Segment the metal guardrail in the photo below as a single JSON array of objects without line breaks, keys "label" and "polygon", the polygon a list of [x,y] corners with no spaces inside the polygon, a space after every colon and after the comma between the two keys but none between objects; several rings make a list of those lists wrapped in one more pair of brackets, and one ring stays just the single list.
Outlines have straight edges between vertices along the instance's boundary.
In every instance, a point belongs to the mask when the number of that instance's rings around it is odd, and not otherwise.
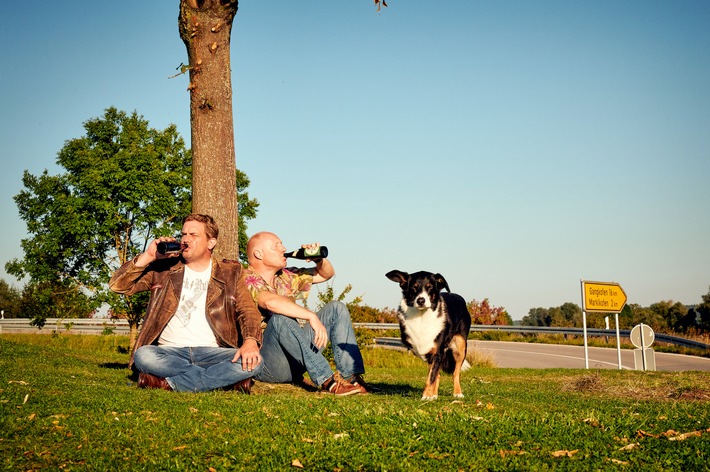
[{"label": "metal guardrail", "polygon": [[75,334],[100,334],[112,332],[114,334],[128,335],[130,331],[129,323],[125,320],[99,319],[61,319],[51,318],[47,319],[43,327],[39,328],[30,324],[30,319],[22,318],[7,318],[0,321],[0,333],[31,333],[44,334],[56,332],[63,332]]},{"label": "metal guardrail", "polygon": [[[577,336],[583,336],[583,328],[567,327],[551,327],[529,326],[501,325],[472,325],[470,331],[473,332],[492,332],[496,331],[501,332],[521,334],[557,334]],[[700,342],[691,340],[677,336],[655,333],[655,341],[672,344],[685,347],[710,350],[710,345]],[[399,323],[353,323],[357,327],[384,330],[399,329]],[[601,336],[616,337],[616,330],[610,329],[605,329],[587,328],[587,332],[588,336]],[[632,330],[619,330],[620,337],[629,338]]]},{"label": "metal guardrail", "polygon": [[[48,319],[42,329],[30,325],[30,320],[25,318],[9,318],[0,320],[0,333],[22,332],[29,333],[41,333],[64,332],[78,334],[96,334],[109,333],[125,335],[129,334],[129,326],[127,320],[95,319]],[[583,336],[583,329],[571,327],[548,327],[504,325],[472,325],[470,332],[500,332],[522,334],[558,334],[576,336]],[[710,350],[710,345],[676,336],[655,333],[655,341],[686,347]],[[399,330],[399,323],[352,323],[356,327],[377,330]],[[587,328],[587,336],[601,336],[616,337],[616,331],[612,329],[603,329]],[[619,330],[619,336],[626,338],[630,337],[630,330]]]}]

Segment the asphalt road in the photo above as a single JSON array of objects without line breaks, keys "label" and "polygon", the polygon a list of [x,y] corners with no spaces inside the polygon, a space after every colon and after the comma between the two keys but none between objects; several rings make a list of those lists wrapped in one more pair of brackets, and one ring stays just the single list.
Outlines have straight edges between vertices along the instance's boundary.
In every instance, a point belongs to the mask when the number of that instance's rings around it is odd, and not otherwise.
[{"label": "asphalt road", "polygon": [[[584,346],[576,346],[514,342],[488,341],[469,341],[469,350],[473,349],[485,356],[490,356],[496,366],[504,368],[585,368]],[[710,371],[710,358],[655,352],[656,371]],[[589,369],[619,369],[618,354],[616,348],[605,348],[589,347]],[[634,352],[630,349],[621,349],[621,369],[635,369]]]}]

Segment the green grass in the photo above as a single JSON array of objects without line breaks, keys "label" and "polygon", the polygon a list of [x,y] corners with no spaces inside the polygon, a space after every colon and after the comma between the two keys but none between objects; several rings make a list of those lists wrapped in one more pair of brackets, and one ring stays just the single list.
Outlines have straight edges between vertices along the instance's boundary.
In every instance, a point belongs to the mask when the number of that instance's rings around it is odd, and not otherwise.
[{"label": "green grass", "polygon": [[381,394],[336,398],[287,385],[256,384],[252,396],[226,392],[187,394],[137,389],[126,367],[128,338],[108,336],[0,334],[0,463],[4,470],[297,470],[300,463],[308,471],[361,470],[419,471],[424,470],[708,470],[710,459],[710,376],[704,372],[674,373],[615,371],[498,369],[478,366],[462,374],[465,399],[453,399],[450,376],[443,376],[438,401],[420,401],[427,366],[407,353],[383,349],[364,350],[369,381],[383,389]]}]

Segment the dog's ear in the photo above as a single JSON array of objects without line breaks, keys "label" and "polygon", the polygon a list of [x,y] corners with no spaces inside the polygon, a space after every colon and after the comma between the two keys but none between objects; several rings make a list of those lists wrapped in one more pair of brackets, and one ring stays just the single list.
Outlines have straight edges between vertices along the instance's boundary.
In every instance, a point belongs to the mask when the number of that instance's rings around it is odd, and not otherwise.
[{"label": "dog's ear", "polygon": [[406,283],[409,277],[409,274],[405,272],[397,270],[392,270],[386,274],[386,277],[391,280],[398,283],[403,287]]},{"label": "dog's ear", "polygon": [[437,273],[434,277],[440,289],[440,290],[446,288],[447,292],[451,292],[447,282],[443,276],[441,274]]}]

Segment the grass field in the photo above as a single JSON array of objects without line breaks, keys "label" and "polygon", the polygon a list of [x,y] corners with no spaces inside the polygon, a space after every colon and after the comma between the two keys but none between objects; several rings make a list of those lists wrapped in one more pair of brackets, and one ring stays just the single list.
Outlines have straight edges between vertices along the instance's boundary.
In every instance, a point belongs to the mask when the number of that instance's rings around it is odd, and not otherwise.
[{"label": "grass field", "polygon": [[227,392],[188,394],[136,389],[126,368],[128,338],[109,336],[0,334],[0,463],[5,470],[302,470],[317,471],[384,470],[394,471],[521,470],[710,470],[710,375],[699,372],[677,373],[615,371],[498,369],[478,366],[462,374],[465,399],[453,399],[450,377],[443,377],[439,400],[429,402],[420,401],[427,366],[407,353],[381,349],[364,350],[369,381],[382,389],[382,393],[341,398],[306,391],[294,386],[257,383],[251,396]]}]

